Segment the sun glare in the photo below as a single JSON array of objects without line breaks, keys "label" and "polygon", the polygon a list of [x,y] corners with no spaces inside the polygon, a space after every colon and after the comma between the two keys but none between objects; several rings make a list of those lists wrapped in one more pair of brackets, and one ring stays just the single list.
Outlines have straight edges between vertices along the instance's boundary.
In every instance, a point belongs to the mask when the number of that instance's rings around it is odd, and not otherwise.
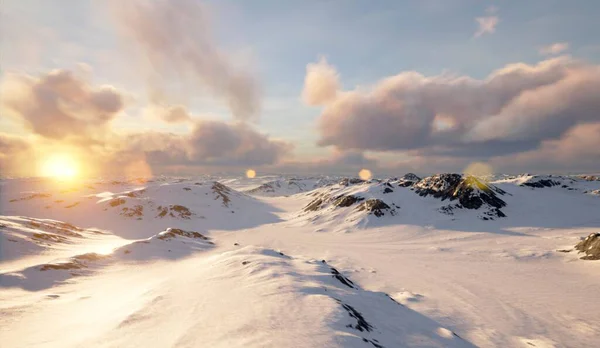
[{"label": "sun glare", "polygon": [[365,180],[369,180],[372,178],[372,174],[370,170],[366,169],[361,169],[363,170],[360,170],[358,174],[359,174],[360,179]]},{"label": "sun glare", "polygon": [[78,172],[78,167],[75,161],[70,157],[66,155],[53,155],[47,159],[42,166],[41,171],[42,176],[49,177],[62,180],[68,180],[72,179],[77,176]]},{"label": "sun glare", "polygon": [[246,177],[249,178],[255,178],[256,176],[256,171],[252,169],[248,169],[246,172]]}]

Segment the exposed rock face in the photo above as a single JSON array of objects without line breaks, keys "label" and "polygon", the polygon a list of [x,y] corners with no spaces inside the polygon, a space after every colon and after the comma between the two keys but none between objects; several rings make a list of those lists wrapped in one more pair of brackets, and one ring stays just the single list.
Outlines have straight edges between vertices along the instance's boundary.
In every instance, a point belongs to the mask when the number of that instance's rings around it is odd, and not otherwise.
[{"label": "exposed rock face", "polygon": [[176,218],[190,219],[192,213],[187,207],[179,205],[170,205],[164,207],[160,205],[157,209],[158,213],[157,217],[163,217],[168,216]]},{"label": "exposed rock face", "polygon": [[339,183],[339,185],[346,186],[347,186],[364,183],[365,181],[359,178],[343,178]]},{"label": "exposed rock face", "polygon": [[115,207],[126,203],[125,199],[121,198],[116,198],[109,201],[109,205],[112,207]]},{"label": "exposed rock face", "polygon": [[142,217],[144,208],[142,205],[136,205],[133,207],[123,207],[121,212],[120,215],[128,217]]},{"label": "exposed rock face", "polygon": [[464,177],[459,174],[449,174],[447,173],[434,175],[423,179],[414,185],[415,192],[421,196],[426,196],[430,195],[441,200],[458,200],[460,205],[456,208],[478,209],[485,205],[490,208],[494,216],[503,217],[506,215],[499,210],[507,204],[497,195],[505,195],[504,191],[490,184],[484,182],[473,176]]},{"label": "exposed rock face", "polygon": [[535,188],[541,188],[558,186],[569,189],[568,183],[569,184],[575,183],[575,180],[571,178],[567,177],[556,176],[548,175],[534,175],[529,178],[525,181],[520,184],[520,186],[523,186]]},{"label": "exposed rock face", "polygon": [[421,180],[422,179],[413,173],[407,173],[400,179],[403,180],[408,181],[412,181],[416,182]]},{"label": "exposed rock face", "polygon": [[363,200],[364,200],[364,198],[351,195],[342,195],[344,196],[340,196],[335,199],[333,204],[337,207],[348,207],[354,204]]},{"label": "exposed rock face", "polygon": [[230,200],[229,196],[231,193],[231,189],[228,187],[218,182],[214,182],[212,188],[213,192],[217,195],[214,199],[218,199],[220,198],[224,207],[229,207]]},{"label": "exposed rock face", "polygon": [[320,209],[322,204],[324,203],[324,201],[323,197],[318,197],[309,203],[303,210],[306,211],[316,211]]},{"label": "exposed rock face", "polygon": [[125,193],[125,196],[132,198],[134,198],[142,196],[146,191],[145,189],[139,189],[141,190],[136,190]]},{"label": "exposed rock face", "polygon": [[186,231],[181,229],[175,228],[168,228],[167,230],[158,234],[157,238],[161,240],[170,240],[179,236],[189,238],[205,240],[210,239],[198,232],[192,231]]},{"label": "exposed rock face", "polygon": [[15,202],[28,200],[44,198],[48,198],[52,197],[52,194],[48,193],[33,193],[33,194],[23,197],[16,199],[12,199],[8,202]]},{"label": "exposed rock face", "polygon": [[581,253],[585,253],[585,256],[581,257],[581,259],[586,260],[600,260],[600,233],[592,233],[574,247]]},{"label": "exposed rock face", "polygon": [[274,193],[276,190],[276,188],[281,188],[281,184],[277,181],[273,181],[271,182],[265,183],[253,189],[246,191],[251,194],[256,193]]},{"label": "exposed rock face", "polygon": [[583,175],[578,177],[580,178],[587,181],[600,181],[600,176],[592,175]]},{"label": "exposed rock face", "polygon": [[88,268],[90,262],[100,261],[108,258],[111,256],[94,253],[85,253],[87,254],[77,255],[66,260],[61,261],[53,263],[49,263],[38,266],[39,271],[60,270],[76,270]]},{"label": "exposed rock face", "polygon": [[398,185],[402,187],[411,187],[422,179],[418,177],[418,176],[412,173],[407,173],[402,177],[398,179]]},{"label": "exposed rock face", "polygon": [[357,208],[360,211],[366,211],[370,214],[380,217],[385,215],[384,211],[388,211],[393,217],[396,213],[396,211],[384,202],[378,199],[368,199],[360,204]]}]

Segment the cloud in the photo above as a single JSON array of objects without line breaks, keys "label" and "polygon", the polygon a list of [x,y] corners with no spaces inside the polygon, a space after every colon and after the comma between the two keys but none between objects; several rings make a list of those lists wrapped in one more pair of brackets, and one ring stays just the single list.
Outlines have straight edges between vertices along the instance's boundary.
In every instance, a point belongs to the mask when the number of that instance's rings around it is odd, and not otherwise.
[{"label": "cloud", "polygon": [[136,0],[123,2],[114,0],[110,2],[110,11],[114,16],[121,37],[131,42],[140,49],[142,62],[149,62],[151,70],[149,78],[152,90],[151,100],[156,101],[164,91],[165,86],[178,85],[184,90],[196,91],[199,84],[215,96],[222,99],[226,102],[235,118],[242,121],[257,120],[260,107],[260,95],[257,83],[251,74],[236,67],[230,58],[218,47],[211,33],[207,11],[199,1],[189,0],[172,1],[164,0],[148,1]]},{"label": "cloud", "polygon": [[556,172],[566,173],[573,172],[582,172],[597,173],[600,159],[600,123],[594,124],[584,124],[575,126],[560,138],[558,139],[544,141],[538,149],[533,150],[510,156],[503,156],[495,158],[491,161],[492,166],[506,172]]},{"label": "cloud", "polygon": [[185,107],[181,105],[163,106],[156,105],[152,105],[146,109],[146,113],[150,115],[151,117],[159,119],[163,121],[171,124],[192,122],[192,118]]},{"label": "cloud", "polygon": [[218,167],[245,166],[259,166],[277,163],[293,149],[292,145],[284,141],[269,139],[267,135],[258,132],[249,126],[241,123],[233,124],[212,120],[199,120],[194,123],[191,132],[185,135],[176,135],[168,133],[151,132],[128,135],[126,146],[120,151],[125,154],[132,153],[143,154],[151,166],[214,166]]},{"label": "cloud", "polygon": [[302,97],[305,103],[309,105],[322,105],[334,99],[338,90],[340,87],[339,80],[339,76],[334,67],[328,64],[325,58],[321,58],[317,63],[311,63],[307,65]]},{"label": "cloud", "polygon": [[12,169],[20,162],[28,160],[31,161],[31,157],[26,155],[31,149],[30,145],[27,141],[16,136],[0,133],[0,176],[7,175],[14,175],[19,173]]},{"label": "cloud", "polygon": [[30,130],[34,133],[48,138],[61,139],[68,137],[77,137],[82,138],[93,137],[105,132],[109,124],[123,109],[125,104],[123,95],[111,86],[93,86],[70,71],[66,70],[55,70],[37,77],[20,74],[8,74],[0,87],[1,103],[3,108],[12,114]]},{"label": "cloud", "polygon": [[334,150],[332,154],[327,157],[318,159],[312,159],[285,161],[265,168],[266,170],[277,173],[304,174],[329,174],[340,175],[340,174],[357,176],[359,171],[364,168],[368,169],[376,174],[380,172],[379,162],[375,159],[367,157],[362,151],[344,151]]},{"label": "cloud", "polygon": [[87,174],[117,174],[123,172],[129,163],[145,163],[160,169],[152,172],[168,172],[171,166],[200,166],[211,169],[269,165],[275,164],[292,151],[293,146],[285,141],[272,139],[244,122],[230,123],[193,117],[183,105],[167,106],[151,105],[145,111],[169,123],[185,123],[191,128],[188,134],[173,134],[159,131],[131,133],[116,132],[111,123],[125,108],[125,96],[111,86],[95,86],[69,70],[56,70],[36,77],[19,74],[7,74],[3,80],[1,86],[1,110],[24,128],[20,137],[0,134],[0,164],[3,173],[18,173],[22,175],[38,175],[35,161],[42,161],[49,154],[66,152],[80,159]]},{"label": "cloud", "polygon": [[543,141],[558,139],[575,126],[600,122],[600,99],[597,92],[600,88],[600,67],[563,57],[543,61],[533,66],[521,63],[508,65],[494,72],[481,81],[467,76],[441,75],[427,77],[415,72],[404,72],[380,81],[369,90],[338,91],[336,98],[326,104],[318,120],[318,128],[320,133],[319,146],[334,146],[339,150],[378,151],[408,151],[415,156],[487,157],[518,153],[537,148]]},{"label": "cloud", "polygon": [[569,43],[567,42],[557,42],[559,43],[554,43],[540,48],[539,53],[543,55],[557,55],[562,53],[568,50],[569,48]]},{"label": "cloud", "polygon": [[480,37],[485,34],[492,34],[494,33],[499,22],[499,17],[493,14],[497,13],[497,8],[492,6],[491,6],[486,9],[486,13],[491,14],[488,16],[478,17],[474,20],[478,23],[478,29],[474,35],[474,37]]}]

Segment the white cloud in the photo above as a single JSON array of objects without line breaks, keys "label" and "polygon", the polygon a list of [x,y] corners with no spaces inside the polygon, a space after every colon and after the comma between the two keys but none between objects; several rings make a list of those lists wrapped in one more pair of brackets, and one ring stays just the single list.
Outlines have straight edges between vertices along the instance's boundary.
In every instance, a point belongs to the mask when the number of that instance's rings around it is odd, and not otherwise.
[{"label": "white cloud", "polygon": [[487,16],[483,17],[477,17],[476,19],[476,23],[477,21],[479,27],[475,34],[473,35],[476,37],[480,37],[485,34],[490,34],[494,33],[499,22],[499,17],[495,16]]},{"label": "white cloud", "polygon": [[312,63],[307,65],[303,91],[302,96],[305,103],[309,105],[322,105],[331,100],[335,99],[337,91],[340,87],[338,74],[333,66],[329,65],[325,58],[322,57],[317,63]]},{"label": "white cloud", "polygon": [[567,42],[558,42],[540,48],[539,53],[543,55],[556,55],[564,52],[568,50],[569,48],[569,43]]}]

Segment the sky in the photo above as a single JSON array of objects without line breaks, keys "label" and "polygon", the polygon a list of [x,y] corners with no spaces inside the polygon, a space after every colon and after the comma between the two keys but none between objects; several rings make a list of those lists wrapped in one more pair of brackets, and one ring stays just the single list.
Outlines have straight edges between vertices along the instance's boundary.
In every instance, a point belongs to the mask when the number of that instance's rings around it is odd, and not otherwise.
[{"label": "sky", "polygon": [[598,40],[600,1],[541,0],[287,1],[112,0],[3,0],[0,4],[0,166],[3,176],[44,176],[48,163],[76,166],[82,176],[241,173],[251,168],[258,173],[339,174],[369,169],[376,175],[428,174],[436,172],[461,172],[475,164],[497,173],[587,173],[600,171],[600,44]]}]

